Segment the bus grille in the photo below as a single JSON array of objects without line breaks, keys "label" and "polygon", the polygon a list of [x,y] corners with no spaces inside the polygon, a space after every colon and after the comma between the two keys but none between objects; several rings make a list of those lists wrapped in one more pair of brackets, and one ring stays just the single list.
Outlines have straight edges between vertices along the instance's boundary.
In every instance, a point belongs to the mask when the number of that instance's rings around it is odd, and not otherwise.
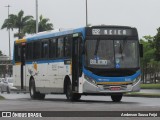
[{"label": "bus grille", "polygon": [[[110,90],[110,87],[113,85],[102,85],[103,89],[106,90]],[[127,89],[127,85],[116,85],[121,87],[121,90],[126,90]],[[115,86],[114,84],[113,86]]]}]

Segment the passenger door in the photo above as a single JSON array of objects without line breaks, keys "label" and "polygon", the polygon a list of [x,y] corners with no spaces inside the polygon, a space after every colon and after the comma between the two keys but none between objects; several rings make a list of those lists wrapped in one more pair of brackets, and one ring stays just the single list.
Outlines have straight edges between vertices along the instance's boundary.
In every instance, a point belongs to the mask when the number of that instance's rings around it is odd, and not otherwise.
[{"label": "passenger door", "polygon": [[21,48],[21,69],[20,67],[21,71],[20,73],[21,79],[21,89],[25,89],[25,85],[26,87],[25,82],[25,54],[26,44],[24,43],[22,43]]},{"label": "passenger door", "polygon": [[15,64],[13,68],[14,70],[13,69],[14,75],[14,79],[16,79],[15,83],[14,83],[16,87],[17,85],[19,89],[24,89],[25,83],[25,51],[26,43],[18,43],[20,44],[16,44],[15,47]]},{"label": "passenger door", "polygon": [[74,37],[72,43],[72,91],[74,92],[78,92],[79,78],[82,74],[82,41],[81,37]]}]

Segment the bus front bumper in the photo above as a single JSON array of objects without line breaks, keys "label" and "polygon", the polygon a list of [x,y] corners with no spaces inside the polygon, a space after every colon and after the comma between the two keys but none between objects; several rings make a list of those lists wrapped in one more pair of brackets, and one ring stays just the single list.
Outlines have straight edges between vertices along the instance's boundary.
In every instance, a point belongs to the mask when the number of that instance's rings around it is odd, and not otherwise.
[{"label": "bus front bumper", "polygon": [[[84,81],[83,88],[83,93],[95,93],[99,94],[104,93],[108,94],[113,93],[119,93],[134,92],[139,92],[140,90],[140,84],[141,80],[139,79],[136,83],[132,84],[124,85],[108,85],[106,84],[102,85],[98,85],[91,83],[86,80]],[[115,88],[119,88],[118,90],[116,89],[110,89],[115,87]]]}]

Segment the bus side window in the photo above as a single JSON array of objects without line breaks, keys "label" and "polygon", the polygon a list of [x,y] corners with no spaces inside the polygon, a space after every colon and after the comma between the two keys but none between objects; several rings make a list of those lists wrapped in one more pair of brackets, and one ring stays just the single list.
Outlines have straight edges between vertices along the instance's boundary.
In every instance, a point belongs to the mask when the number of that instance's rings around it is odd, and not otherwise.
[{"label": "bus side window", "polygon": [[16,62],[20,62],[21,56],[21,48],[19,44],[15,45],[15,60]]},{"label": "bus side window", "polygon": [[58,44],[57,57],[59,58],[63,58],[64,56],[64,39],[62,38],[58,38]]},{"label": "bus side window", "polygon": [[72,46],[71,41],[71,39],[67,37],[65,39],[64,45],[65,43],[64,48],[64,54],[66,55],[63,55],[67,58],[71,58],[71,51],[72,47],[70,46]]},{"label": "bus side window", "polygon": [[57,39],[51,39],[49,45],[49,58],[54,59],[55,59],[57,55],[56,56],[57,46]]},{"label": "bus side window", "polygon": [[34,60],[42,58],[41,57],[41,42],[39,41],[37,41],[33,43],[33,58]]},{"label": "bus side window", "polygon": [[41,49],[42,51],[42,58],[48,58],[48,54],[49,50],[48,52],[49,48],[48,40],[44,40],[46,41],[42,41]]},{"label": "bus side window", "polygon": [[33,46],[32,41],[31,43],[27,43],[26,52],[26,59],[28,60],[32,60],[33,58]]}]

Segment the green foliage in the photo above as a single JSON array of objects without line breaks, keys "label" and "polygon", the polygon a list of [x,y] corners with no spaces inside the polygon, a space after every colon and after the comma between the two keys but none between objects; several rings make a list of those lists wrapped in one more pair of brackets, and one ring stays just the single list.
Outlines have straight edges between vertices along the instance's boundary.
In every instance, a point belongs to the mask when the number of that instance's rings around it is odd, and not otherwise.
[{"label": "green foliage", "polygon": [[5,98],[2,96],[0,96],[0,100],[4,100]]},{"label": "green foliage", "polygon": [[24,28],[24,32],[30,34],[36,33],[36,20],[30,20]]},{"label": "green foliage", "polygon": [[157,33],[155,37],[154,38],[154,47],[156,48],[155,53],[155,59],[158,61],[160,61],[160,28],[158,28],[157,31]]},{"label": "green foliage", "polygon": [[1,49],[0,52],[0,56],[2,56],[3,55]]},{"label": "green foliage", "polygon": [[9,29],[13,29],[11,30],[16,29],[18,29],[18,32],[14,34],[14,36],[19,38],[20,39],[21,37],[22,39],[25,34],[23,31],[24,28],[29,21],[33,19],[33,16],[24,16],[24,11],[21,10],[17,15],[13,14],[10,14],[8,19],[5,19],[5,20],[1,28],[2,29],[6,28]]},{"label": "green foliage", "polygon": [[[18,29],[18,32],[14,34],[14,37],[18,37],[20,39],[24,37],[26,33],[31,34],[36,33],[36,20],[33,19],[33,16],[27,15],[29,16],[24,16],[24,11],[21,10],[17,15],[13,14],[10,14],[8,19],[5,19],[3,24],[1,28],[2,29],[6,28],[9,29]],[[40,19],[40,20],[38,24],[39,32],[50,30],[53,30],[53,24],[51,23],[49,23],[49,19],[47,18],[43,18],[42,14],[39,19]]]},{"label": "green foliage", "polygon": [[155,83],[157,82],[156,80],[160,77],[158,76],[160,72],[160,61],[156,61],[156,54],[157,48],[155,46],[155,37],[148,36],[144,36],[140,41],[140,43],[142,43],[143,44],[144,54],[143,58],[141,58],[141,65],[143,76],[142,74],[143,82],[144,83],[148,81],[151,83]]},{"label": "green foliage", "polygon": [[47,18],[43,18],[42,14],[40,17],[40,21],[38,25],[39,29],[39,33],[40,32],[48,30],[53,30],[53,24],[52,23],[48,23],[49,21],[49,19]]},{"label": "green foliage", "polygon": [[[38,28],[38,32],[46,31],[49,30],[53,30],[53,24],[51,23],[49,23],[49,19],[47,18],[43,18],[42,14],[39,18]],[[36,20],[32,20],[28,22],[24,29],[25,32],[29,34],[37,33],[36,32]]]},{"label": "green foliage", "polygon": [[141,84],[141,88],[144,89],[160,89],[160,84]]},{"label": "green foliage", "polygon": [[155,58],[154,54],[155,52],[155,48],[153,46],[153,37],[149,36],[144,36],[143,38],[145,39],[141,39],[140,42],[142,44],[143,44],[144,55],[142,59],[142,62],[148,63],[151,59]]}]

